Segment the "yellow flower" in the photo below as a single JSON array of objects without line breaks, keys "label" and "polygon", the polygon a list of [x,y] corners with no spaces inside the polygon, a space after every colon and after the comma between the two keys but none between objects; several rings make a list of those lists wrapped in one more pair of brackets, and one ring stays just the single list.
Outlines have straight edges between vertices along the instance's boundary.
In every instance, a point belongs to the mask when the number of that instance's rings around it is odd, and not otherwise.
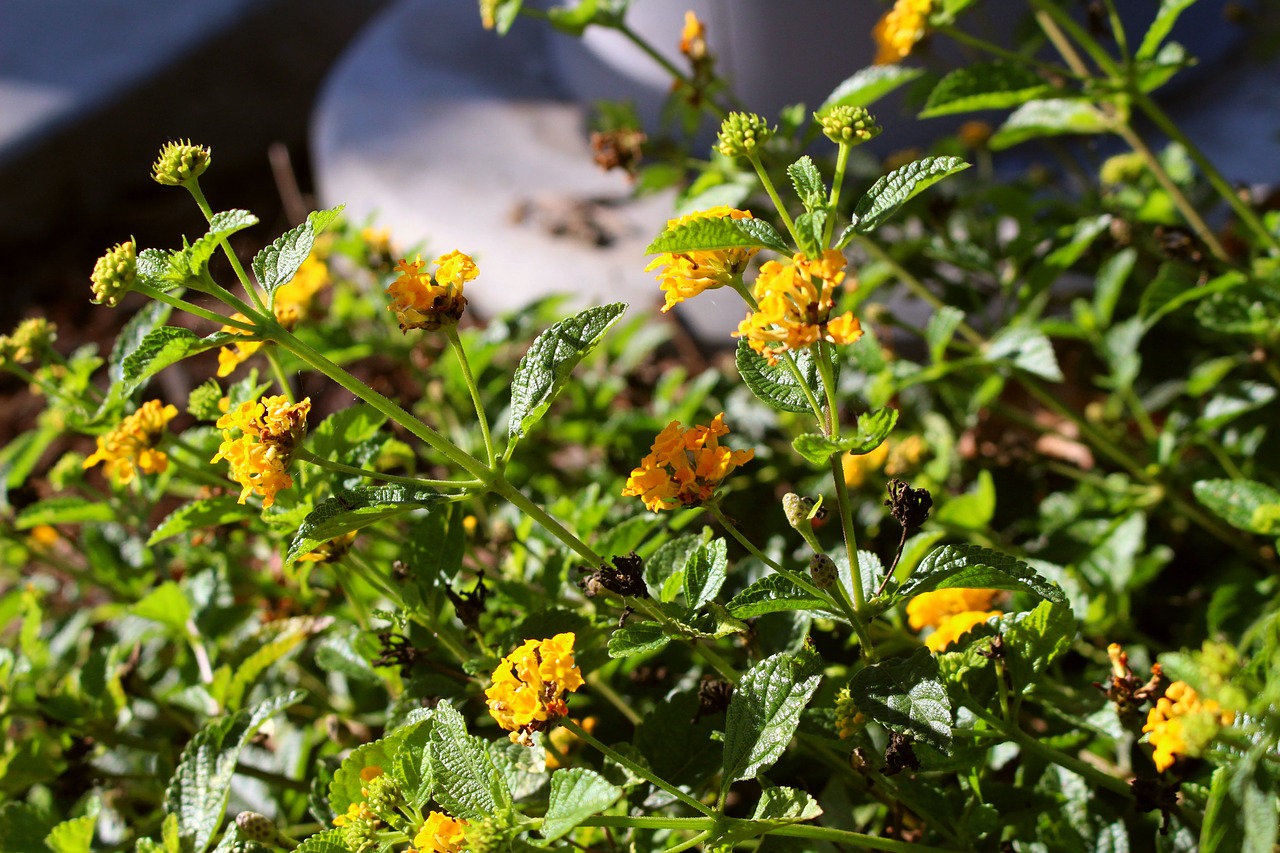
[{"label": "yellow flower", "polygon": [[898,62],[908,56],[913,48],[925,35],[927,19],[932,7],[932,0],[896,0],[894,6],[881,17],[873,29],[872,35],[877,45],[875,64],[890,64]]},{"label": "yellow flower", "polygon": [[478,268],[468,255],[456,250],[436,259],[437,271],[435,278],[421,271],[425,264],[419,257],[413,263],[403,259],[396,265],[401,274],[385,291],[393,298],[389,310],[395,311],[402,333],[412,329],[435,330],[443,326],[456,324],[467,306],[467,300],[463,293],[465,283],[474,280],[478,275]]},{"label": "yellow flower", "polygon": [[348,826],[356,821],[363,820],[371,821],[376,820],[376,816],[363,801],[349,803],[346,813],[338,816],[333,819],[333,825],[340,827]]},{"label": "yellow flower", "polygon": [[992,617],[1000,617],[1003,611],[995,610],[990,611],[966,611],[946,618],[941,623],[930,635],[925,638],[925,645],[933,652],[939,652],[944,650],[973,628],[985,622]]},{"label": "yellow flower", "polygon": [[[661,254],[646,266],[646,272],[661,268],[657,278],[666,297],[662,312],[668,312],[673,306],[706,290],[723,287],[742,275],[748,263],[759,249],[730,248],[726,249]],[[737,220],[754,218],[750,212],[722,206],[718,206],[668,221],[668,229],[701,219],[729,218]]]},{"label": "yellow flower", "polygon": [[705,40],[706,30],[705,25],[692,10],[686,11],[679,47],[679,51],[695,63],[705,60],[708,52]]},{"label": "yellow flower", "polygon": [[368,782],[383,775],[384,771],[380,766],[374,765],[370,765],[361,769],[359,776],[362,782]]},{"label": "yellow flower", "polygon": [[796,254],[788,265],[769,260],[762,266],[753,288],[759,309],[742,321],[735,336],[745,338],[753,350],[763,355],[774,365],[783,352],[804,349],[820,340],[838,344],[853,343],[863,334],[859,322],[850,312],[831,318],[835,290],[844,280],[845,259],[837,250],[826,250],[820,259],[809,260],[804,254]]},{"label": "yellow flower", "polygon": [[[212,462],[226,459],[230,465],[232,478],[243,487],[238,501],[243,504],[250,493],[256,493],[264,497],[263,508],[272,506],[278,491],[291,487],[292,481],[286,470],[290,455],[305,435],[307,416],[311,406],[309,398],[292,405],[285,396],[278,395],[255,401],[247,401],[218,419],[216,426],[223,431],[223,440]],[[231,430],[239,430],[242,435],[233,438]]]},{"label": "yellow flower", "polygon": [[980,589],[943,589],[921,594],[913,598],[907,605],[908,622],[912,630],[919,631],[930,626],[935,630],[925,638],[925,644],[933,653],[944,650],[973,628],[994,616],[1001,616],[1003,611],[990,609],[1000,591]]},{"label": "yellow flower", "polygon": [[116,428],[97,438],[97,450],[83,462],[84,469],[105,461],[105,470],[112,480],[122,484],[132,481],[137,469],[147,474],[167,471],[168,459],[165,453],[154,448],[162,437],[167,423],[178,414],[174,405],[164,405],[158,400],[151,400],[124,419]]},{"label": "yellow flower", "polygon": [[863,485],[871,473],[881,468],[889,454],[889,442],[885,441],[880,446],[868,453],[859,455],[845,454],[842,460],[843,473],[847,486],[856,489]]},{"label": "yellow flower", "polygon": [[915,596],[907,605],[907,613],[911,630],[919,631],[926,627],[938,628],[947,618],[968,611],[982,611],[989,610],[998,594],[997,590],[952,588],[932,591]]},{"label": "yellow flower", "polygon": [[706,426],[698,425],[683,431],[678,421],[673,421],[655,438],[650,452],[630,474],[622,496],[640,496],[647,508],[653,511],[700,505],[710,498],[723,480],[736,468],[754,458],[754,449],[733,451],[720,445],[718,439],[729,432],[720,413]]},{"label": "yellow flower", "polygon": [[512,742],[531,745],[533,733],[547,730],[568,713],[565,692],[575,692],[584,682],[573,655],[574,633],[563,633],[546,640],[528,640],[501,661],[492,674],[492,684],[485,692],[490,713],[503,729],[509,731]]},{"label": "yellow flower", "polygon": [[1153,759],[1157,769],[1162,772],[1172,766],[1178,756],[1199,757],[1220,728],[1234,723],[1235,713],[1224,709],[1214,700],[1201,700],[1196,691],[1184,682],[1178,681],[1171,684],[1149,713],[1142,732],[1150,734],[1148,740],[1154,748]]},{"label": "yellow flower", "polygon": [[467,821],[452,818],[445,814],[432,810],[414,838],[413,844],[416,849],[422,851],[432,850],[436,853],[458,853],[466,847],[465,830],[468,825]]},{"label": "yellow flower", "polygon": [[[316,294],[330,282],[328,265],[313,254],[308,256],[293,277],[276,291],[273,306],[273,312],[278,322],[286,328],[292,328],[301,316],[306,314]],[[218,359],[219,364],[217,375],[222,378],[230,375],[236,368],[260,349],[262,341],[245,341],[220,348]],[[227,325],[221,331],[239,335],[247,334],[243,329]],[[237,312],[232,318],[243,321],[247,318]]]},{"label": "yellow flower", "polygon": [[866,717],[858,708],[851,695],[849,688],[845,687],[838,692],[835,705],[835,722],[838,738],[845,739],[852,737],[860,731],[866,724]]},{"label": "yellow flower", "polygon": [[900,441],[894,442],[885,442],[889,447],[888,459],[885,465],[885,474],[890,477],[896,477],[909,472],[919,463],[927,450],[927,446],[923,438],[918,435],[910,435]]}]

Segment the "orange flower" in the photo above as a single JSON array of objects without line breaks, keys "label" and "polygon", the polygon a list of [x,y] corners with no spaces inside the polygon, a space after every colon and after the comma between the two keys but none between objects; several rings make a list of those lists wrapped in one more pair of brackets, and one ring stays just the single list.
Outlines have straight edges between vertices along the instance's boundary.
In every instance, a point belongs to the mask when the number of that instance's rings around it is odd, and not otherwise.
[{"label": "orange flower", "polygon": [[621,495],[641,497],[647,508],[653,511],[700,505],[710,498],[723,480],[736,468],[755,457],[752,449],[734,451],[719,444],[719,439],[730,431],[723,423],[723,413],[719,413],[707,426],[698,425],[683,431],[678,421],[672,421],[654,440],[651,451],[631,473]]},{"label": "orange flower", "polygon": [[492,674],[492,684],[485,692],[491,716],[508,732],[512,741],[532,746],[532,733],[549,729],[569,711],[563,694],[576,691],[584,682],[575,661],[573,648],[576,637],[573,633],[562,633],[546,640],[528,640],[501,661]]},{"label": "orange flower", "polygon": [[385,291],[393,298],[389,310],[395,311],[402,333],[412,329],[435,330],[443,326],[456,324],[466,308],[467,300],[463,294],[464,284],[478,277],[478,268],[469,256],[459,251],[454,251],[436,259],[437,269],[435,277],[421,271],[426,264],[418,257],[413,263],[402,259],[396,267],[402,273]]},{"label": "orange flower", "polygon": [[1184,682],[1178,681],[1171,684],[1149,713],[1142,732],[1150,734],[1148,740],[1155,749],[1153,757],[1157,770],[1162,772],[1172,766],[1178,756],[1199,757],[1221,727],[1234,723],[1234,711],[1225,710],[1214,700],[1201,700],[1196,691]]},{"label": "orange flower", "polygon": [[174,405],[164,405],[158,400],[152,400],[142,405],[137,411],[123,419],[119,425],[106,434],[97,438],[97,451],[84,460],[83,466],[86,470],[100,462],[106,462],[105,469],[113,481],[123,484],[131,482],[137,469],[149,474],[167,471],[168,459],[165,453],[155,448],[163,436],[167,423],[178,415]]},{"label": "orange flower", "polygon": [[794,255],[789,264],[769,261],[762,266],[754,286],[758,309],[741,322],[735,336],[745,338],[753,350],[764,355],[773,365],[784,352],[804,349],[821,340],[838,344],[854,343],[862,334],[859,321],[849,312],[832,318],[835,290],[844,280],[845,259],[837,250],[826,250],[820,258],[810,260],[802,253]]},{"label": "orange flower", "polygon": [[[223,440],[212,462],[225,459],[230,463],[232,477],[243,487],[238,501],[243,504],[250,493],[262,495],[264,508],[272,507],[277,492],[292,486],[292,479],[286,471],[290,455],[305,436],[307,416],[311,406],[309,398],[292,405],[285,396],[278,395],[255,401],[247,401],[218,419],[216,426],[223,430]],[[240,429],[241,435],[233,439],[232,429]]]},{"label": "orange flower", "polygon": [[872,34],[878,48],[874,64],[892,64],[906,58],[914,47],[925,35],[928,17],[932,7],[932,0],[896,0],[894,6],[881,17],[873,29]]},{"label": "orange flower", "polygon": [[[742,275],[751,258],[758,252],[757,248],[730,248],[724,249],[661,254],[646,266],[646,271],[660,269],[657,278],[665,295],[664,313],[682,301],[692,298],[705,290],[723,287]],[[750,212],[722,206],[718,206],[668,221],[668,229],[701,219],[727,218],[737,220],[754,218]]]}]

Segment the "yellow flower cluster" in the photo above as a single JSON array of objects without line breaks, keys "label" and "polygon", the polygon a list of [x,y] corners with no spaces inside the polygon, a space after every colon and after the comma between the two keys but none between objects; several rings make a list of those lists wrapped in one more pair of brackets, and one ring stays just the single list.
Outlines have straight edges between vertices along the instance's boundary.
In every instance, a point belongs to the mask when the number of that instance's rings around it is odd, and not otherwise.
[{"label": "yellow flower cluster", "polygon": [[456,324],[466,308],[467,300],[463,293],[465,283],[474,280],[478,275],[478,268],[468,255],[456,250],[436,259],[437,270],[434,277],[420,270],[427,264],[418,257],[413,263],[403,259],[396,265],[401,274],[385,291],[393,298],[389,310],[395,311],[402,333],[412,329],[436,330],[443,326]]},{"label": "yellow flower cluster", "polygon": [[[656,277],[665,296],[664,313],[680,302],[694,297],[706,290],[723,287],[742,275],[751,258],[758,252],[758,248],[731,248],[727,249],[660,254],[646,267],[646,271],[660,270]],[[719,206],[667,221],[668,229],[701,219],[727,218],[737,220],[754,218],[750,212],[723,206]]]},{"label": "yellow flower cluster", "polygon": [[913,48],[925,35],[928,16],[932,8],[932,0],[896,0],[894,6],[879,19],[872,32],[877,48],[874,64],[890,64],[898,62],[907,57]]},{"label": "yellow flower cluster", "polygon": [[745,338],[753,350],[764,355],[773,365],[784,352],[804,349],[821,340],[839,344],[854,343],[862,334],[860,323],[851,312],[832,318],[835,290],[844,280],[845,259],[837,250],[826,250],[821,258],[810,260],[802,253],[796,254],[788,264],[769,261],[762,266],[753,288],[759,308],[741,322],[735,336]]},{"label": "yellow flower cluster", "polygon": [[542,640],[527,640],[499,663],[492,675],[492,684],[485,692],[490,713],[503,729],[509,731],[512,742],[532,745],[532,733],[546,730],[568,713],[564,693],[576,691],[584,682],[572,654],[576,635],[567,632]]},{"label": "yellow flower cluster", "polygon": [[671,421],[654,440],[650,452],[630,474],[622,495],[641,497],[647,508],[653,511],[700,505],[710,498],[723,480],[736,468],[755,457],[752,449],[734,451],[719,444],[719,438],[729,433],[721,412],[706,427],[700,424],[684,431],[678,421]]},{"label": "yellow flower cluster", "polygon": [[896,477],[908,473],[919,463],[928,447],[919,435],[911,435],[900,441],[887,440],[874,450],[869,453],[859,455],[845,454],[842,461],[843,472],[847,487],[858,488],[866,482],[870,474],[883,466],[885,475],[889,477]]},{"label": "yellow flower cluster", "polygon": [[148,474],[167,471],[168,459],[164,452],[156,449],[168,422],[178,414],[174,405],[164,405],[158,400],[150,400],[108,433],[97,438],[97,451],[84,460],[83,467],[87,469],[101,462],[105,463],[105,470],[112,480],[122,484],[133,481],[136,469]]},{"label": "yellow flower cluster", "polygon": [[926,646],[935,653],[944,650],[973,628],[990,618],[1002,615],[1002,611],[991,608],[999,592],[995,590],[971,589],[944,589],[921,594],[913,598],[907,605],[907,613],[910,627],[917,632],[929,626],[935,630],[924,640]]},{"label": "yellow flower cluster", "polygon": [[349,804],[346,813],[333,818],[333,825],[340,827],[352,826],[356,821],[375,821],[377,818],[364,801],[357,801]]},{"label": "yellow flower cluster", "polygon": [[1142,731],[1149,734],[1148,740],[1154,748],[1153,759],[1157,769],[1162,772],[1172,766],[1178,756],[1198,757],[1216,734],[1220,727],[1231,725],[1236,717],[1233,711],[1225,710],[1214,700],[1201,700],[1197,692],[1183,681],[1171,683],[1149,714]]},{"label": "yellow flower cluster", "polygon": [[[250,492],[264,496],[263,508],[272,506],[278,491],[291,487],[292,479],[286,471],[290,455],[305,435],[307,417],[311,404],[309,398],[292,405],[283,394],[241,403],[237,408],[218,419],[216,426],[223,431],[223,440],[212,462],[226,459],[231,467],[231,475],[243,488],[238,502],[245,503]],[[234,439],[231,431],[238,429],[242,434]]]},{"label": "yellow flower cluster", "polygon": [[[330,275],[327,263],[312,255],[307,257],[292,279],[278,289],[274,296],[273,312],[278,322],[286,328],[292,328],[301,316],[305,314],[315,295],[329,283]],[[219,350],[217,376],[224,377],[229,375],[241,364],[260,349],[262,341],[246,341],[229,346],[224,346]],[[244,330],[231,326],[224,326],[221,331],[236,334],[245,334]],[[247,319],[237,312],[232,319],[243,320]]]},{"label": "yellow flower cluster", "polygon": [[434,851],[434,853],[458,853],[466,847],[465,831],[468,824],[465,820],[455,819],[445,814],[432,810],[412,841],[416,851]]}]

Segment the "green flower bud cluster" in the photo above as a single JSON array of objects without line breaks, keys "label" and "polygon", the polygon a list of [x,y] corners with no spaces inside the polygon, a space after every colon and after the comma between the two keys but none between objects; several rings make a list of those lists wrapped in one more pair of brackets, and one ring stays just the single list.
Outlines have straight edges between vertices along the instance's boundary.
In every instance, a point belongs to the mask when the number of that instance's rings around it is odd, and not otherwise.
[{"label": "green flower bud cluster", "polygon": [[371,811],[385,819],[394,817],[400,807],[407,804],[404,796],[394,778],[384,774],[366,782],[361,792],[365,795],[365,801]]},{"label": "green flower bud cluster", "polygon": [[821,498],[817,501],[800,496],[794,493],[787,493],[782,500],[784,512],[790,526],[798,532],[805,540],[808,545],[816,552],[821,550],[812,528],[812,521],[816,518],[823,518],[826,513],[821,504]]},{"label": "green flower bud cluster", "polygon": [[870,140],[881,133],[882,128],[864,106],[835,105],[820,114],[815,112],[815,117],[828,139],[838,144],[857,145]]},{"label": "green flower bud cluster", "polygon": [[10,361],[19,365],[35,360],[37,353],[48,350],[56,338],[56,325],[42,317],[23,319],[10,335],[0,337],[0,363]]},{"label": "green flower bud cluster", "polygon": [[277,829],[274,823],[268,818],[260,813],[246,811],[238,814],[234,820],[242,838],[267,845],[273,845],[277,838]]},{"label": "green flower bud cluster", "polygon": [[838,569],[833,560],[824,554],[815,553],[810,562],[810,574],[815,586],[824,590],[831,588],[836,582],[838,575]]},{"label": "green flower bud cluster", "polygon": [[466,849],[471,853],[508,853],[512,850],[511,839],[512,831],[493,818],[469,823],[465,829]]},{"label": "green flower bud cluster", "polygon": [[763,117],[753,114],[734,112],[725,119],[719,132],[717,150],[727,157],[733,158],[753,155],[772,135],[774,131]]},{"label": "green flower bud cluster", "polygon": [[188,141],[175,141],[167,144],[162,148],[152,168],[152,178],[162,185],[183,186],[195,180],[206,171],[211,162],[211,152],[208,148],[192,144]]},{"label": "green flower bud cluster", "polygon": [[104,304],[110,307],[116,307],[136,281],[136,247],[131,239],[109,249],[97,260],[91,277],[92,301],[97,304]]}]

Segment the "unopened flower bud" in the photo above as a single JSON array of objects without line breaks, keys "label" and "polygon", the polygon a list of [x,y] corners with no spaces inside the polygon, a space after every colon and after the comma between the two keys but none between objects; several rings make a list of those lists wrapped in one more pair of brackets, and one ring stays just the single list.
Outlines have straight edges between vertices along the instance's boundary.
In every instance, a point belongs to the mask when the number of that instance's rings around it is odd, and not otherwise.
[{"label": "unopened flower bud", "polygon": [[763,117],[753,114],[734,112],[725,119],[718,136],[719,142],[717,148],[721,154],[733,158],[751,155],[772,136],[773,131]]},{"label": "unopened flower bud", "polygon": [[21,321],[9,337],[13,350],[12,359],[18,363],[25,363],[34,359],[37,353],[49,349],[56,338],[56,326],[43,317],[34,317]]},{"label": "unopened flower bud", "polygon": [[94,303],[115,307],[136,281],[136,246],[131,240],[119,244],[107,250],[96,262],[91,278],[91,285]]},{"label": "unopened flower bud", "polygon": [[267,817],[257,812],[245,811],[238,814],[234,820],[242,837],[249,840],[264,844],[271,844],[277,838],[277,829],[274,823]]},{"label": "unopened flower bud", "polygon": [[824,135],[833,142],[839,144],[857,145],[870,140],[881,133],[882,128],[864,106],[835,105],[821,114],[815,113],[815,118],[822,127]]},{"label": "unopened flower bud", "polygon": [[211,152],[209,148],[192,144],[188,141],[175,141],[166,144],[161,150],[152,168],[152,178],[162,185],[179,186],[185,185],[195,180],[206,171],[211,162]]},{"label": "unopened flower bud", "polygon": [[824,554],[817,553],[811,558],[809,570],[814,585],[823,590],[828,589],[833,586],[838,576],[838,570],[833,560]]}]

